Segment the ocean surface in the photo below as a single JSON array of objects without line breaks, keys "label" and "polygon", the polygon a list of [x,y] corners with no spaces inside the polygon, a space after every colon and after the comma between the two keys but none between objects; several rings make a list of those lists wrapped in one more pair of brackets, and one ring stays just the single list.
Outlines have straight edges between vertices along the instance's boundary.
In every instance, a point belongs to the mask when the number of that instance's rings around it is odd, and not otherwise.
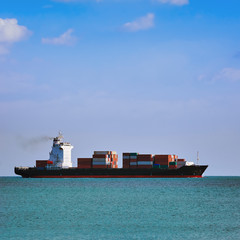
[{"label": "ocean surface", "polygon": [[205,177],[201,179],[25,179],[18,177],[0,177],[0,240],[19,239],[31,240],[36,239],[49,239],[53,240],[68,239],[102,239],[106,240],[115,239],[159,239],[163,240],[180,239],[235,240],[240,239],[240,177]]}]

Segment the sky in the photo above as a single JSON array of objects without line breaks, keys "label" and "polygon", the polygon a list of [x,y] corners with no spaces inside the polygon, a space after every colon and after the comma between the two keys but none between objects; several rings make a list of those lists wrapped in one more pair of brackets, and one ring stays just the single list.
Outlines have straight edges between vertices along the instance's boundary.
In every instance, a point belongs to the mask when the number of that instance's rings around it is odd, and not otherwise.
[{"label": "sky", "polygon": [[61,130],[65,140],[73,145],[72,160],[75,167],[77,157],[90,157],[94,150],[116,150],[119,155],[119,165],[121,168],[122,152],[133,152],[159,154],[176,154],[181,158],[195,162],[199,151],[199,164],[209,164],[205,176],[240,176],[239,153],[240,131],[240,19],[239,11],[240,4],[238,0],[117,0],[2,0],[0,11],[0,176],[14,176],[14,166],[35,166],[35,161],[48,159],[52,143],[49,138],[56,136]]}]

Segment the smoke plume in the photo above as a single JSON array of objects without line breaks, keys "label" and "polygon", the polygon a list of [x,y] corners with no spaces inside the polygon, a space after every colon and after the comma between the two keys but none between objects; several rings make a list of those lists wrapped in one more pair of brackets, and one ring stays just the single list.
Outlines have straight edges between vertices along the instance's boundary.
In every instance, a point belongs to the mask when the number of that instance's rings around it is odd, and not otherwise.
[{"label": "smoke plume", "polygon": [[53,140],[53,137],[46,136],[42,136],[29,138],[21,136],[18,136],[17,139],[18,142],[21,147],[26,150],[29,150],[34,148],[35,149],[39,147],[45,143],[51,140]]}]

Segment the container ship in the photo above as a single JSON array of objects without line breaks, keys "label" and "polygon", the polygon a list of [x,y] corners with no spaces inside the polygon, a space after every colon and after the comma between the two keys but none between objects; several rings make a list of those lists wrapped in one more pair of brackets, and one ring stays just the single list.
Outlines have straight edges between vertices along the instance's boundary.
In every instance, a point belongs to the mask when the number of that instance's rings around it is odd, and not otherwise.
[{"label": "container ship", "polygon": [[73,147],[70,143],[62,141],[63,137],[60,133],[59,135],[53,139],[53,146],[48,160],[36,160],[36,165],[33,167],[15,167],[15,173],[25,178],[201,178],[208,165],[196,165],[192,162],[189,162],[182,158],[178,158],[178,155],[170,154],[162,155],[158,154],[154,155],[150,154],[141,154],[134,152],[122,154],[123,167],[118,169],[118,154],[114,151],[94,151],[94,152],[91,158],[77,158],[77,167],[72,167],[71,154]]}]

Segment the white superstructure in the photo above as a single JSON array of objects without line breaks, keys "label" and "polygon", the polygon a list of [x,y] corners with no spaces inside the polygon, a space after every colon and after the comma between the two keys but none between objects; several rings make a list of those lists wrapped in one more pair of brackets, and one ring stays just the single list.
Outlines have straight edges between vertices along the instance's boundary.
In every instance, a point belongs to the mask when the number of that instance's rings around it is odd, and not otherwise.
[{"label": "white superstructure", "polygon": [[53,140],[53,144],[52,149],[50,153],[50,161],[53,161],[53,167],[67,168],[72,167],[71,155],[71,151],[73,147],[70,143],[64,142],[62,141],[63,137],[60,133],[59,136],[54,138]]}]

